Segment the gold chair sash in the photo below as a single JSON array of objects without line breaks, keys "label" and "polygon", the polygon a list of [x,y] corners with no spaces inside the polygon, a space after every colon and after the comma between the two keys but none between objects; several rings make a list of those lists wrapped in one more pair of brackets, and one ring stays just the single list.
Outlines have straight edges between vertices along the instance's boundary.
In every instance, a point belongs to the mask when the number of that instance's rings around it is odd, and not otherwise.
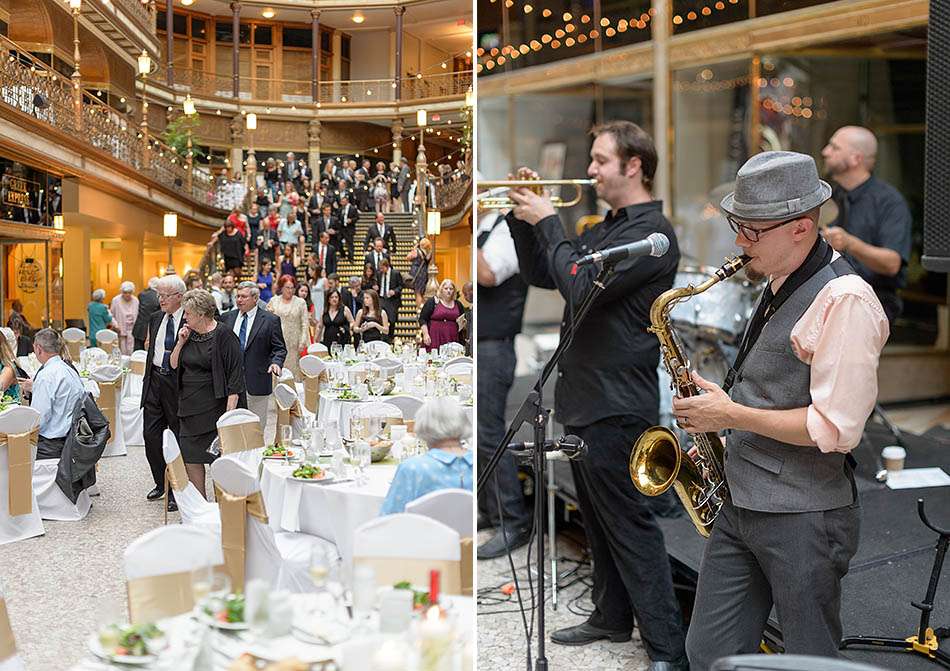
[{"label": "gold chair sash", "polygon": [[16,655],[16,650],[15,639],[13,633],[8,614],[4,597],[0,597],[0,662]]},{"label": "gold chair sash", "polygon": [[168,524],[168,510],[167,505],[169,489],[179,492],[185,489],[189,481],[182,455],[180,453],[177,458],[171,462],[166,464],[165,475],[165,484],[164,488],[166,505],[164,515],[164,524]]},{"label": "gold chair sash", "polygon": [[80,361],[80,355],[83,348],[83,341],[66,341],[66,345],[67,351],[72,361],[78,364]]},{"label": "gold chair sash", "polygon": [[451,374],[450,377],[454,379],[458,384],[463,384],[472,385],[472,374],[456,373],[458,374]]},{"label": "gold chair sash", "polygon": [[101,341],[97,341],[97,346],[107,353],[107,354],[111,354],[114,348],[116,343],[112,341],[105,342]]},{"label": "gold chair sash", "polygon": [[262,448],[264,447],[264,441],[263,432],[258,421],[254,420],[244,423],[220,427],[218,429],[219,442],[222,455]]},{"label": "gold chair sash", "polygon": [[374,569],[377,584],[392,584],[403,581],[407,581],[417,585],[429,585],[430,570],[439,570],[441,574],[441,589],[443,593],[461,595],[461,566],[459,561],[395,557],[353,557],[354,566],[368,566]]},{"label": "gold chair sash", "polygon": [[230,576],[234,592],[243,591],[245,582],[246,537],[247,515],[251,515],[262,523],[267,525],[268,519],[261,491],[245,496],[234,496],[223,490],[215,483],[214,489],[220,512],[222,536],[222,547],[225,563],[225,569]]},{"label": "gold chair sash", "polygon": [[131,373],[142,376],[144,376],[146,365],[146,361],[138,361],[134,360],[130,362],[130,369]]},{"label": "gold chair sash", "polygon": [[6,443],[8,455],[8,509],[10,516],[17,516],[31,513],[33,509],[33,487],[32,482],[34,449],[37,444],[39,432],[39,427],[29,432],[17,434],[0,434],[0,444]]},{"label": "gold chair sash", "polygon": [[461,539],[461,552],[460,571],[461,593],[466,596],[473,596],[473,549],[474,547],[473,538],[469,537]]},{"label": "gold chair sash", "polygon": [[328,358],[329,358],[331,352],[327,351],[317,351],[313,353],[313,355],[323,359]]},{"label": "gold chair sash", "polygon": [[305,393],[304,400],[304,407],[310,412],[316,414],[319,409],[321,383],[327,379],[325,371],[317,375],[312,376],[302,371],[304,378],[304,389]]},{"label": "gold chair sash", "polygon": [[191,580],[191,572],[182,572],[138,578],[127,581],[127,586],[130,622],[134,624],[148,623],[190,611],[194,606],[194,601]]},{"label": "gold chair sash", "polygon": [[100,410],[109,422],[111,435],[107,444],[112,444],[117,436],[116,417],[116,399],[117,385],[121,379],[121,375],[113,381],[96,381],[99,387],[100,393],[97,403]]},{"label": "gold chair sash", "polygon": [[280,443],[283,425],[292,425],[293,418],[302,418],[300,407],[299,399],[295,399],[294,403],[289,408],[284,408],[275,395],[275,399],[277,408],[277,420],[275,436],[275,444]]}]

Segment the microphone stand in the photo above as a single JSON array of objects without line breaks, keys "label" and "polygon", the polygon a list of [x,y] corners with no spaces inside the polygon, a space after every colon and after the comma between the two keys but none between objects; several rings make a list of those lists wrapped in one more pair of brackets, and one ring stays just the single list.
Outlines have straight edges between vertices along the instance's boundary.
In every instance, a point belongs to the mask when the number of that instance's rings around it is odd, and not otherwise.
[{"label": "microphone stand", "polygon": [[[534,432],[533,467],[536,483],[544,483],[546,476],[545,438],[547,421],[551,411],[543,406],[543,387],[571,342],[575,333],[599,295],[603,292],[614,273],[618,261],[604,261],[590,289],[578,307],[569,327],[560,339],[556,349],[540,373],[534,388],[526,397],[508,427],[506,434],[496,448],[477,481],[477,492],[485,486],[515,435],[524,424],[531,423]],[[534,523],[537,547],[538,600],[538,648],[535,671],[548,671],[548,662],[545,653],[545,631],[544,594],[545,590],[543,528],[545,502],[539,488],[535,489]],[[556,581],[558,576],[553,575],[552,579]]]}]

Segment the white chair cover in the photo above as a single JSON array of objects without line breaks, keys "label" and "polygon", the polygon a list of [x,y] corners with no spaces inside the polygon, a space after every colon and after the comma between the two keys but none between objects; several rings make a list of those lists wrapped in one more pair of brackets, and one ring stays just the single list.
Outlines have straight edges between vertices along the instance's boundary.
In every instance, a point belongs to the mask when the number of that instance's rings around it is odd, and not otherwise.
[{"label": "white chair cover", "polygon": [[391,357],[379,357],[371,362],[383,371],[384,376],[391,377],[403,371],[403,363]]},{"label": "white chair cover", "polygon": [[444,489],[431,492],[407,504],[405,508],[406,512],[425,516],[439,521],[453,529],[463,538],[472,538],[474,533],[473,526],[474,497],[471,491],[463,489]]},{"label": "white chair cover", "polygon": [[[220,518],[217,504],[206,500],[193,484],[189,481],[183,490],[173,492],[175,500],[178,506],[183,524],[199,526],[212,531],[220,532]],[[170,464],[181,455],[180,447],[174,434],[170,429],[165,429],[163,433],[163,455],[166,464]]]},{"label": "white chair cover", "polygon": [[101,346],[106,345],[101,349],[107,350],[118,346],[118,335],[116,332],[109,329],[101,329],[95,333],[97,345]]},{"label": "white chair cover", "polygon": [[[300,370],[304,375],[304,381],[299,382],[294,385],[299,398],[306,399],[306,380],[309,378],[318,377],[326,370],[327,365],[323,359],[312,354],[308,354],[300,358],[299,363]],[[303,412],[309,417],[313,414],[306,406],[306,401],[301,404]],[[317,406],[319,406],[319,399],[317,399]]]},{"label": "white chair cover", "polygon": [[379,340],[377,341],[373,341],[365,344],[366,351],[370,353],[370,355],[376,358],[384,357],[388,357],[392,355],[392,349],[390,345],[384,341]]},{"label": "white chair cover", "polygon": [[445,374],[449,376],[467,376],[471,378],[473,371],[473,366],[468,363],[461,362],[449,365],[444,368]]},{"label": "white chair cover", "polygon": [[[43,535],[45,532],[34,490],[32,498],[32,513],[15,516],[9,516],[9,454],[7,444],[0,444],[0,544],[10,543],[27,538]],[[0,412],[0,434],[20,434],[29,432],[40,425],[40,414],[35,410],[25,406],[14,406]],[[31,469],[36,456],[36,450],[34,447],[31,458]]]},{"label": "white chair cover", "polygon": [[318,353],[328,353],[329,351],[328,347],[322,343],[315,343],[308,346],[307,353],[315,355]]},{"label": "white chair cover", "polygon": [[[122,370],[117,366],[109,364],[96,367],[90,365],[90,378],[97,383],[114,383],[113,413],[114,421],[110,427],[111,436],[102,455],[103,457],[122,456],[127,454],[124,432],[122,422],[121,400],[122,378]],[[98,348],[90,348],[86,353],[97,351]],[[102,400],[102,390],[100,386],[100,393],[97,399]]]},{"label": "white chair cover", "polygon": [[292,384],[294,380],[294,376],[292,372],[287,368],[282,368],[280,375],[278,377],[278,383],[285,383]]},{"label": "white chair cover", "polygon": [[[353,567],[362,564],[372,565],[377,572],[377,582],[384,585],[391,580],[408,580],[415,584],[428,584],[428,575],[431,568],[444,568],[442,581],[443,589],[448,593],[458,593],[460,582],[460,536],[455,530],[436,520],[420,515],[408,513],[400,513],[381,517],[363,524],[354,532],[353,551]],[[445,576],[446,571],[454,573]]]},{"label": "white chair cover", "polygon": [[130,357],[130,369],[124,382],[122,398],[120,406],[121,419],[126,446],[144,446],[144,412],[140,405],[143,385],[144,373],[137,372],[138,367],[144,369],[148,353],[144,350],[135,350]]},{"label": "white chair cover", "polygon": [[[223,414],[216,423],[216,427],[220,429],[223,427],[245,424],[260,424],[259,417],[248,409],[241,408],[237,408]],[[250,468],[252,472],[257,473],[260,465],[264,449],[263,445],[258,448],[231,453],[230,455]]]},{"label": "white chair cover", "polygon": [[[300,592],[313,591],[314,586],[307,573],[310,551],[302,549],[302,545],[294,548],[296,556],[288,559],[284,558],[271,527],[248,514],[246,524],[245,567],[245,582],[255,579],[262,579],[274,588]],[[219,457],[209,468],[214,484],[234,496],[247,496],[260,491],[260,484],[254,472],[232,455]],[[300,537],[302,544],[308,539],[320,540],[304,534],[282,534],[282,536]]]},{"label": "white chair cover", "polygon": [[464,363],[470,366],[474,365],[474,361],[471,357],[465,356],[458,356],[450,360],[445,363],[445,368],[456,364],[460,364]]},{"label": "white chair cover", "polygon": [[417,412],[423,405],[424,401],[418,398],[408,395],[398,395],[396,396],[387,397],[386,403],[394,406],[400,409],[403,418],[408,421],[414,419]]},{"label": "white chair cover", "polygon": [[[33,486],[42,519],[47,520],[70,521],[77,521],[85,518],[91,507],[90,493],[88,489],[79,493],[75,504],[70,501],[55,482],[59,463],[59,459],[42,459],[35,461],[33,475]],[[92,379],[85,382],[94,388],[95,394],[98,398],[98,386]],[[81,333],[78,329],[72,329]]]},{"label": "white chair cover", "polygon": [[[274,392],[275,401],[278,407],[276,411],[280,412],[280,407],[289,408],[293,406],[295,402],[299,402],[299,398],[292,379],[288,382],[279,384],[274,388]],[[301,411],[301,416],[291,418],[291,423],[294,438],[300,437],[306,421],[304,414],[303,403],[298,403]],[[279,440],[281,436],[275,436],[275,442]]]},{"label": "white chair cover", "polygon": [[219,536],[205,529],[193,526],[177,525],[170,525],[157,528],[143,534],[129,544],[123,554],[123,567],[127,581],[135,581],[151,577],[187,573],[206,566],[219,566],[224,564]]},{"label": "white chair cover", "polygon": [[[14,651],[13,655],[0,661],[0,671],[26,671],[26,666],[18,652]],[[9,636],[13,637],[12,624],[9,620],[9,615],[6,606],[4,606],[4,616],[0,618],[0,637]],[[2,583],[0,583],[0,603],[4,602],[5,598],[5,594]],[[2,631],[8,627],[10,631]],[[15,646],[15,641],[10,642]]]}]

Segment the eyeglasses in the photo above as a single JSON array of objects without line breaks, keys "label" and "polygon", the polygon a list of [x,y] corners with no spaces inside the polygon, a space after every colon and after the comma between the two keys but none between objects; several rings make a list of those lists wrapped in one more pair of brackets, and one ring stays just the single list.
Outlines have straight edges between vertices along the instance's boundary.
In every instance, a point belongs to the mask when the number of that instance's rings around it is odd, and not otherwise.
[{"label": "eyeglasses", "polygon": [[174,292],[172,293],[160,293],[158,294],[159,300],[172,298],[174,296],[180,295],[183,293],[181,292]]},{"label": "eyeglasses", "polygon": [[739,222],[728,214],[726,218],[732,230],[737,233],[741,233],[749,242],[758,242],[762,234],[775,229],[802,218],[802,215],[797,216],[789,219],[764,228],[753,228]]}]

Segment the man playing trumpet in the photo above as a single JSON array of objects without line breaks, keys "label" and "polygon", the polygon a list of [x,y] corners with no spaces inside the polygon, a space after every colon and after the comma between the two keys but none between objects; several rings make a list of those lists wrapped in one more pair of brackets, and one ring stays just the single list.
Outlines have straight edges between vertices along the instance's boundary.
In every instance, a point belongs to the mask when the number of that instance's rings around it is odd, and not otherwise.
[{"label": "man playing trumpet", "polygon": [[[641,432],[658,421],[658,342],[647,330],[650,306],[661,293],[672,286],[679,258],[675,234],[650,191],[658,160],[652,139],[638,125],[618,120],[594,128],[588,175],[596,181],[596,194],[612,208],[602,223],[584,232],[578,239],[569,239],[549,199],[523,187],[509,192],[514,205],[508,221],[523,278],[535,286],[558,290],[567,301],[560,335],[563,339],[572,319],[571,306],[578,306],[591,288],[598,271],[592,265],[575,269],[576,260],[593,251],[645,239],[654,232],[664,233],[671,241],[667,255],[625,260],[617,265],[615,276],[598,298],[560,362],[555,395],[555,415],[569,433],[579,435],[590,447],[585,460],[570,462],[593,559],[593,613],[586,622],[551,633],[552,642],[567,645],[585,645],[598,640],[627,641],[636,620],[653,671],[685,670],[684,636],[662,535],[645,497],[636,490],[626,472],[630,447]],[[537,176],[524,170],[518,178]]]},{"label": "man playing trumpet", "polygon": [[691,433],[726,431],[725,475],[730,494],[719,513],[704,552],[686,646],[692,671],[705,671],[721,656],[756,652],[772,605],[776,607],[786,652],[836,657],[840,638],[840,583],[858,546],[859,510],[849,451],[857,445],[876,398],[878,358],[889,333],[886,315],[873,290],[817,232],[820,206],[832,195],[830,186],[819,179],[813,158],[792,152],[765,152],[750,159],[738,172],[735,189],[720,203],[744,253],[752,259],[744,267],[750,279],[770,279],[747,329],[723,389],[693,372],[693,380],[705,393],[672,401],[679,426]]}]

